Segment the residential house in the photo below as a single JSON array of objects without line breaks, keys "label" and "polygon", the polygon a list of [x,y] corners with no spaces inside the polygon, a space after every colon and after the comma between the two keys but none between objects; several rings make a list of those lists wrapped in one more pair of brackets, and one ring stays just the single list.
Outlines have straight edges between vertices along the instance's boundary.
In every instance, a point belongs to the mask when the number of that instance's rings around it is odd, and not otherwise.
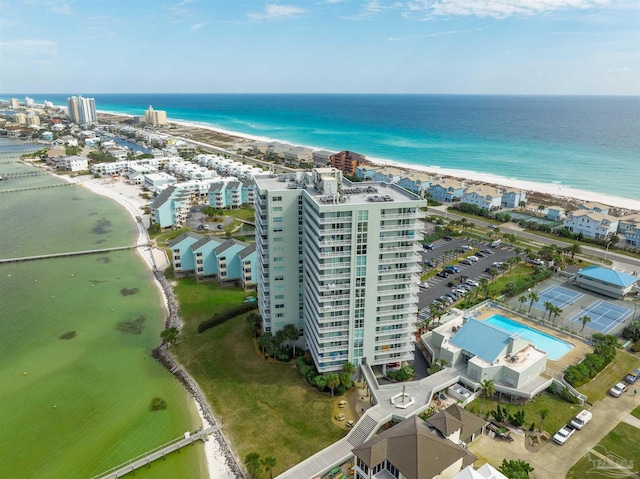
[{"label": "residential house", "polygon": [[316,150],[312,152],[312,158],[314,167],[318,168],[322,168],[327,167],[330,163],[330,158],[333,153],[329,151],[325,150]]},{"label": "residential house", "polygon": [[285,164],[296,166],[300,165],[300,163],[312,163],[312,154],[313,150],[310,148],[297,146],[289,149],[284,152],[284,158]]},{"label": "residential house", "polygon": [[167,186],[165,185],[171,185],[177,183],[177,179],[171,175],[163,172],[146,174],[145,173],[143,184],[144,188],[151,192],[158,193]]},{"label": "residential house", "polygon": [[593,202],[588,202],[579,206],[578,209],[581,210],[592,211],[609,215],[609,208],[608,206]]},{"label": "residential house", "polygon": [[597,212],[593,210],[579,209],[568,213],[563,226],[575,234],[581,234],[586,237],[595,238],[605,238],[617,232],[619,219],[602,212]]},{"label": "residential house", "polygon": [[75,172],[88,170],[88,159],[85,157],[75,155],[62,158],[56,161],[56,167],[69,171]]},{"label": "residential house", "polygon": [[619,233],[623,235],[624,238],[623,243],[630,246],[640,247],[640,214],[631,214],[619,218],[619,224],[618,229]]},{"label": "residential house", "polygon": [[502,192],[502,198],[501,207],[513,209],[520,207],[520,203],[522,202],[526,203],[526,193],[524,190],[512,188],[505,188]]},{"label": "residential house", "polygon": [[218,181],[211,184],[207,194],[208,196],[208,204],[216,208],[238,208],[245,204],[254,205],[254,182],[249,180],[238,181],[225,179],[227,180]]},{"label": "residential house", "polygon": [[400,179],[397,183],[399,186],[421,196],[424,196],[430,186],[433,179],[430,175],[412,172],[410,172],[402,175]]},{"label": "residential house", "polygon": [[424,421],[416,416],[414,416],[394,426],[352,450],[355,457],[354,470],[355,479],[393,478],[402,479],[441,479],[449,478],[475,462],[477,458],[466,449],[449,440],[440,437],[431,430]]},{"label": "residential house", "polygon": [[565,209],[561,207],[557,206],[549,206],[547,209],[546,218],[552,221],[562,221],[565,215]]},{"label": "residential house", "polygon": [[199,241],[191,245],[191,252],[193,253],[195,261],[195,276],[198,281],[209,279],[216,278],[218,273],[218,262],[214,250],[223,243],[222,241],[216,238],[206,236],[201,238]]},{"label": "residential house", "polygon": [[240,262],[241,260],[242,269],[241,286],[246,290],[254,288],[257,286],[257,259],[256,244],[252,244],[245,247],[238,255]]},{"label": "residential house", "polygon": [[474,205],[479,208],[489,211],[493,211],[499,209],[502,204],[502,192],[500,189],[486,185],[479,184],[467,187],[460,200],[460,203],[465,203]]},{"label": "residential house", "polygon": [[451,406],[437,412],[426,420],[427,424],[441,435],[441,437],[449,440],[456,444],[465,446],[474,440],[478,435],[482,435],[488,422],[482,418],[469,412],[458,404],[452,404]]},{"label": "residential house", "polygon": [[150,206],[151,212],[152,222],[156,224],[161,228],[179,227],[183,225],[189,212],[190,203],[190,196],[189,192],[175,186],[169,186],[160,193],[154,200]]},{"label": "residential house", "polygon": [[432,199],[443,203],[450,202],[459,201],[464,193],[465,189],[465,183],[456,179],[448,178],[441,178],[433,181],[429,187],[428,191]]},{"label": "residential house", "polygon": [[41,133],[41,136],[44,141],[52,141],[54,136],[52,132],[48,131],[45,131]]}]

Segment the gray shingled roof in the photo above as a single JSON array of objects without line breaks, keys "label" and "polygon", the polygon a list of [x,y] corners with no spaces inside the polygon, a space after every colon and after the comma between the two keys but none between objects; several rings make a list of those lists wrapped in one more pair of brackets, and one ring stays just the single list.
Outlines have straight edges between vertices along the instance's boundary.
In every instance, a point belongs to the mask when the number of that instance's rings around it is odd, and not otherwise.
[{"label": "gray shingled roof", "polygon": [[233,239],[228,239],[216,248],[215,249],[214,251],[217,255],[223,252],[235,244],[247,247],[247,243],[244,243],[240,241]]},{"label": "gray shingled roof", "polygon": [[[157,209],[168,200],[172,197],[173,194],[178,188],[174,186],[169,186],[160,193],[154,200],[151,204],[151,208]],[[189,197],[189,194],[185,192],[178,192],[177,199],[185,199]]]},{"label": "gray shingled roof", "polygon": [[242,250],[238,255],[240,259],[244,259],[246,257],[256,251],[256,246],[255,244],[251,244]]},{"label": "gray shingled roof", "polygon": [[224,184],[224,182],[214,182],[216,183],[211,183],[210,187],[208,191],[210,193],[214,193],[222,191]]},{"label": "gray shingled roof", "polygon": [[453,404],[446,409],[445,412],[462,423],[462,430],[459,438],[464,442],[469,442],[471,436],[478,433],[484,427],[488,424],[488,422],[463,408],[457,404]]},{"label": "gray shingled roof", "polygon": [[427,419],[427,423],[446,437],[450,436],[454,432],[463,428],[463,422],[448,413],[447,410],[441,410],[434,414],[434,415]]},{"label": "gray shingled roof", "polygon": [[169,241],[168,244],[170,248],[173,248],[173,246],[179,243],[185,239],[189,237],[194,239],[197,241],[201,240],[204,237],[202,236],[192,232],[188,232],[180,235],[172,240]]},{"label": "gray shingled roof", "polygon": [[212,242],[215,243],[214,248],[215,248],[220,245],[220,241],[217,240],[207,236],[205,236],[197,242],[192,245],[191,247],[192,251],[196,251],[207,244]]},{"label": "gray shingled roof", "polygon": [[353,453],[369,467],[375,467],[386,459],[392,464],[408,479],[431,479],[462,458],[461,469],[475,462],[477,458],[467,450],[446,439],[441,438],[430,432],[425,422],[415,416],[395,426],[376,437],[353,449]]}]

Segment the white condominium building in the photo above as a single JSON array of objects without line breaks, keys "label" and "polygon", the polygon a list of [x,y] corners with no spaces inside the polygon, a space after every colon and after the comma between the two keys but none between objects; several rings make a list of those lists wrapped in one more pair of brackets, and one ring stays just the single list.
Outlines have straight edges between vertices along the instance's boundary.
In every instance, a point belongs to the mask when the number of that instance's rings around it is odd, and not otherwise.
[{"label": "white condominium building", "polygon": [[74,96],[67,99],[68,107],[68,113],[71,120],[74,123],[85,126],[91,125],[97,123],[97,116],[95,102],[94,98],[85,98],[81,96]]},{"label": "white condominium building", "polygon": [[417,284],[420,270],[418,250],[420,206],[425,206],[425,200],[395,185],[383,183],[352,183],[343,179],[339,169],[325,168],[289,176],[256,176],[256,243],[259,262],[258,284],[259,306],[265,331],[275,332],[290,323],[299,328],[320,372],[338,371],[347,360],[357,366],[365,361],[373,366],[413,359],[413,346],[411,336],[417,313]]},{"label": "white condominium building", "polygon": [[145,111],[145,123],[146,123],[155,127],[168,125],[166,111],[160,110],[154,110],[152,106],[149,106],[149,109]]}]

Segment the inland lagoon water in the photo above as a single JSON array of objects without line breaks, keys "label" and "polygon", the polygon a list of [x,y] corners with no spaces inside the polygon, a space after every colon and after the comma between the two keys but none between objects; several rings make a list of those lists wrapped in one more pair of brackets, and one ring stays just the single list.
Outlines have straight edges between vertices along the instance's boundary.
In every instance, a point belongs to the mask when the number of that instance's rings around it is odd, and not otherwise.
[{"label": "inland lagoon water", "polygon": [[[142,260],[133,249],[104,254],[0,264],[0,477],[59,478],[89,478],[200,426],[194,404],[180,383],[151,357],[151,350],[158,345],[165,315],[161,296]],[[24,191],[5,192],[37,185],[60,184],[61,180],[48,175],[9,179],[0,183],[0,258],[128,245],[136,240],[136,226],[128,213],[118,205],[79,186],[64,186]],[[203,446],[199,443],[135,473],[138,478],[207,477]],[[0,173],[39,171],[31,166],[10,163],[6,139],[0,145]],[[167,408],[151,411],[153,398],[161,398]]]}]

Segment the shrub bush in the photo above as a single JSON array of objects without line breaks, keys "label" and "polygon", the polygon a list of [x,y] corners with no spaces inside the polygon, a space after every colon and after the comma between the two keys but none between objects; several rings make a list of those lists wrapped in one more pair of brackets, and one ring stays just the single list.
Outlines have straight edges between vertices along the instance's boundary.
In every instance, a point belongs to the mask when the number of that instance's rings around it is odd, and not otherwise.
[{"label": "shrub bush", "polygon": [[254,302],[252,303],[244,303],[236,307],[224,311],[220,313],[216,313],[213,317],[200,323],[197,329],[199,334],[207,330],[241,314],[251,311],[257,308],[257,304]]},{"label": "shrub bush", "polygon": [[410,380],[414,376],[415,372],[414,368],[410,366],[406,366],[397,370],[393,370],[387,371],[387,377],[392,380],[401,382]]},{"label": "shrub bush", "polygon": [[584,360],[579,365],[572,365],[566,368],[564,377],[567,382],[574,387],[581,386],[593,378],[609,364],[615,356],[618,345],[617,339],[613,336],[597,333],[592,336],[592,339],[595,343],[594,352],[586,355]]}]

